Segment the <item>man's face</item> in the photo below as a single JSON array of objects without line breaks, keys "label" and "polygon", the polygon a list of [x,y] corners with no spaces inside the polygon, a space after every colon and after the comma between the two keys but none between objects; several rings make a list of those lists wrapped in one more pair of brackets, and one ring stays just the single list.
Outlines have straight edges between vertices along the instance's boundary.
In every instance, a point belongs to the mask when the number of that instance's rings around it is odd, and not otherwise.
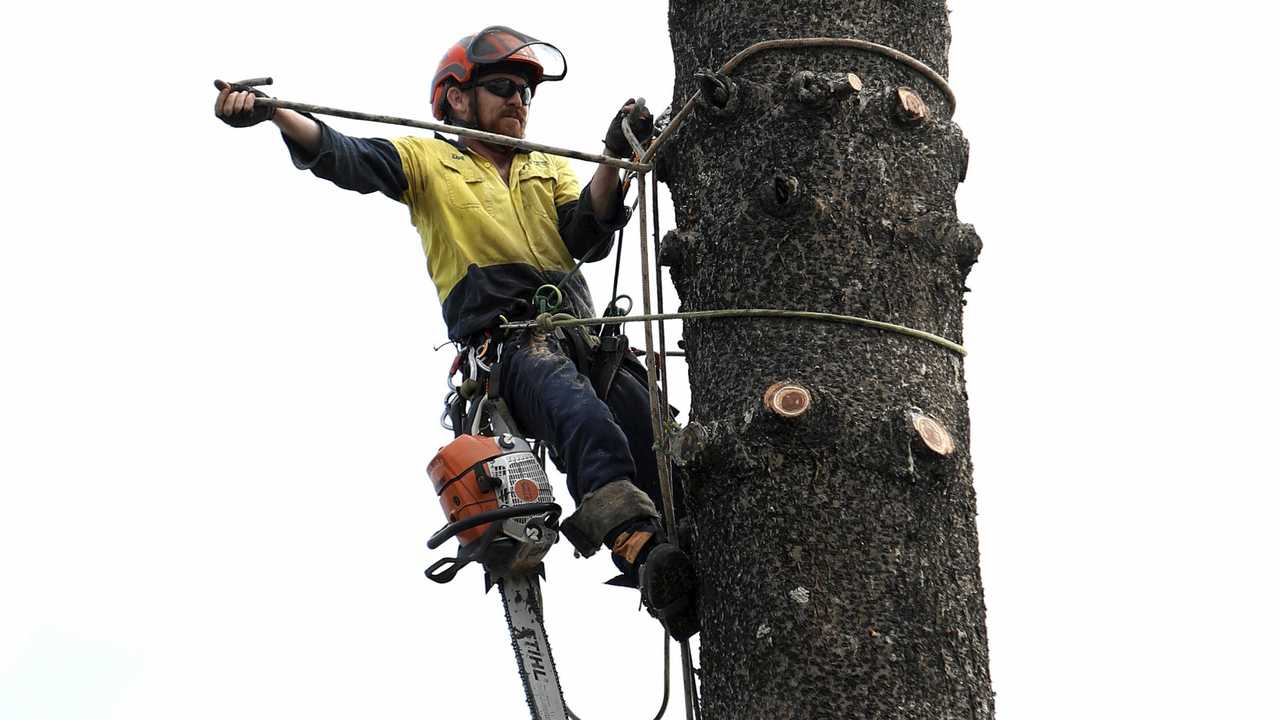
[{"label": "man's face", "polygon": [[[516,92],[509,97],[503,98],[495,94],[484,86],[485,81],[504,79],[515,83],[522,87],[527,85],[526,79],[518,74],[500,73],[491,73],[479,76],[474,90],[463,93],[467,107],[464,117],[475,120],[479,128],[486,131],[517,138],[523,138],[528,114],[528,107],[524,104],[520,92]],[[470,107],[474,101],[475,107]]]}]

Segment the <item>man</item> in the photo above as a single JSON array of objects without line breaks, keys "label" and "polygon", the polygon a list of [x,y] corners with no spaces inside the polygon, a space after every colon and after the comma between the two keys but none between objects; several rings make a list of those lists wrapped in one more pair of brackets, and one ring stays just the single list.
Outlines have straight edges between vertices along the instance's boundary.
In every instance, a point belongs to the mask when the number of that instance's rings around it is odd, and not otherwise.
[{"label": "man", "polygon": [[[625,583],[640,586],[644,602],[678,640],[698,632],[693,569],[688,557],[665,538],[656,507],[661,505],[646,386],[630,373],[618,372],[603,401],[554,336],[534,331],[504,338],[497,329],[500,317],[530,317],[534,291],[546,284],[559,285],[570,312],[587,318],[596,312],[582,275],[572,272],[575,258],[600,259],[608,254],[613,232],[627,221],[618,169],[601,164],[583,189],[565,159],[470,139],[422,138],[364,139],[345,136],[309,115],[254,103],[260,92],[219,82],[215,114],[233,127],[247,127],[270,119],[280,128],[295,165],[350,191],[381,193],[406,205],[420,235],[451,339],[474,347],[495,336],[502,342],[498,388],[522,431],[549,443],[579,508],[563,524],[564,533],[585,556],[610,546]],[[509,28],[491,27],[461,39],[445,53],[432,84],[432,107],[437,120],[515,138],[523,138],[530,104],[539,83],[564,79],[564,59],[558,49]],[[620,125],[635,109],[629,100],[613,119],[605,138],[606,151],[615,157],[632,155]],[[642,141],[652,134],[652,118],[644,112],[630,121]]]}]

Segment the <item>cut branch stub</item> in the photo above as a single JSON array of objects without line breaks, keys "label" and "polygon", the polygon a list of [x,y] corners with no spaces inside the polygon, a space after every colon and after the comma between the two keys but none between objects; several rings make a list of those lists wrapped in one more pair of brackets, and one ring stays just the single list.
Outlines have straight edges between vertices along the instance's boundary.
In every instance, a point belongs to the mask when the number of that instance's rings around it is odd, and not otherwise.
[{"label": "cut branch stub", "polygon": [[695,72],[694,77],[700,91],[697,97],[697,105],[708,117],[719,118],[726,118],[737,113],[740,106],[739,92],[738,85],[728,76],[718,72],[706,70]]},{"label": "cut branch stub", "polygon": [[782,382],[777,382],[766,389],[763,399],[766,409],[778,416],[785,418],[793,418],[803,415],[810,409],[812,402],[812,397],[809,391],[804,387],[794,383]]},{"label": "cut branch stub", "polygon": [[920,96],[913,90],[907,87],[899,87],[896,92],[898,103],[896,107],[898,120],[906,124],[915,126],[923,124],[930,118],[930,111],[928,106]]},{"label": "cut branch stub", "polygon": [[950,456],[955,452],[956,446],[955,442],[951,435],[939,421],[922,413],[911,413],[910,417],[913,426],[924,446],[937,455],[944,457]]},{"label": "cut branch stub", "polygon": [[811,71],[802,70],[792,76],[787,85],[788,96],[801,104],[812,107],[822,104],[826,100],[826,95],[817,75]]},{"label": "cut branch stub", "polygon": [[709,433],[703,426],[696,422],[692,422],[676,433],[672,443],[672,459],[675,464],[682,467],[691,464],[706,446],[709,439]]},{"label": "cut branch stub", "polygon": [[764,212],[774,217],[783,218],[794,214],[803,204],[800,200],[800,182],[796,177],[779,173],[773,173],[758,189],[757,194]]},{"label": "cut branch stub", "polygon": [[662,183],[668,183],[676,171],[678,163],[676,153],[670,152],[664,152],[658,154],[655,160],[654,174],[658,181]]},{"label": "cut branch stub", "polygon": [[792,76],[787,85],[787,95],[794,102],[811,110],[823,110],[830,109],[840,100],[861,90],[862,82],[855,74],[819,74],[803,69]]},{"label": "cut branch stub", "polygon": [[956,250],[957,264],[963,278],[967,276],[972,266],[976,263],[983,246],[982,240],[972,224],[962,223],[957,228]]},{"label": "cut branch stub", "polygon": [[677,268],[683,266],[687,257],[688,245],[686,241],[678,231],[672,229],[664,235],[659,246],[657,256],[659,266]]}]

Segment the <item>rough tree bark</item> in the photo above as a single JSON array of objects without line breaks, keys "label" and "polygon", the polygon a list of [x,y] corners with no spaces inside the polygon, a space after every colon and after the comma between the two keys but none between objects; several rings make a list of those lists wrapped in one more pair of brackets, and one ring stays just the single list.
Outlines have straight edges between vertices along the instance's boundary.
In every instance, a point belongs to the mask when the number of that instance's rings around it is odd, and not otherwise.
[{"label": "rough tree bark", "polygon": [[[970,463],[968,414],[961,356],[922,340],[873,329],[787,320],[707,320],[685,324],[695,425],[680,437],[703,592],[701,651],[706,720],[804,718],[989,718],[993,714]],[[972,227],[958,222],[953,195],[966,170],[968,149],[943,92],[921,74],[886,57],[851,49],[782,49],[753,56],[726,78],[697,73],[717,69],[738,51],[760,40],[801,37],[855,37],[898,48],[946,75],[950,35],[945,0],[670,0],[669,21],[675,60],[677,108],[701,86],[704,99],[661,156],[659,175],[672,189],[678,229],[664,238],[660,259],[670,267],[684,309],[780,308],[852,314],[907,325],[960,341],[965,278],[981,247]],[[779,380],[805,387],[812,404],[795,418],[767,409],[765,390]]]}]

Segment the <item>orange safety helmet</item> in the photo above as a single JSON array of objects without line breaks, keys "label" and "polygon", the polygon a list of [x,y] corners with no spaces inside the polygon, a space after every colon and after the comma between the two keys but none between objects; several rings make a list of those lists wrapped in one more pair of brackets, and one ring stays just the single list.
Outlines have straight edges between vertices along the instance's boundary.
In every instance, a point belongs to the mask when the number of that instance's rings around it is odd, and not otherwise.
[{"label": "orange safety helmet", "polygon": [[474,35],[464,37],[450,47],[441,60],[432,83],[432,105],[434,117],[438,120],[445,120],[447,106],[446,93],[449,79],[464,86],[473,81],[481,68],[501,64],[511,64],[526,72],[531,87],[543,82],[562,80],[567,73],[567,63],[561,51],[554,46],[504,26],[491,26]]}]

